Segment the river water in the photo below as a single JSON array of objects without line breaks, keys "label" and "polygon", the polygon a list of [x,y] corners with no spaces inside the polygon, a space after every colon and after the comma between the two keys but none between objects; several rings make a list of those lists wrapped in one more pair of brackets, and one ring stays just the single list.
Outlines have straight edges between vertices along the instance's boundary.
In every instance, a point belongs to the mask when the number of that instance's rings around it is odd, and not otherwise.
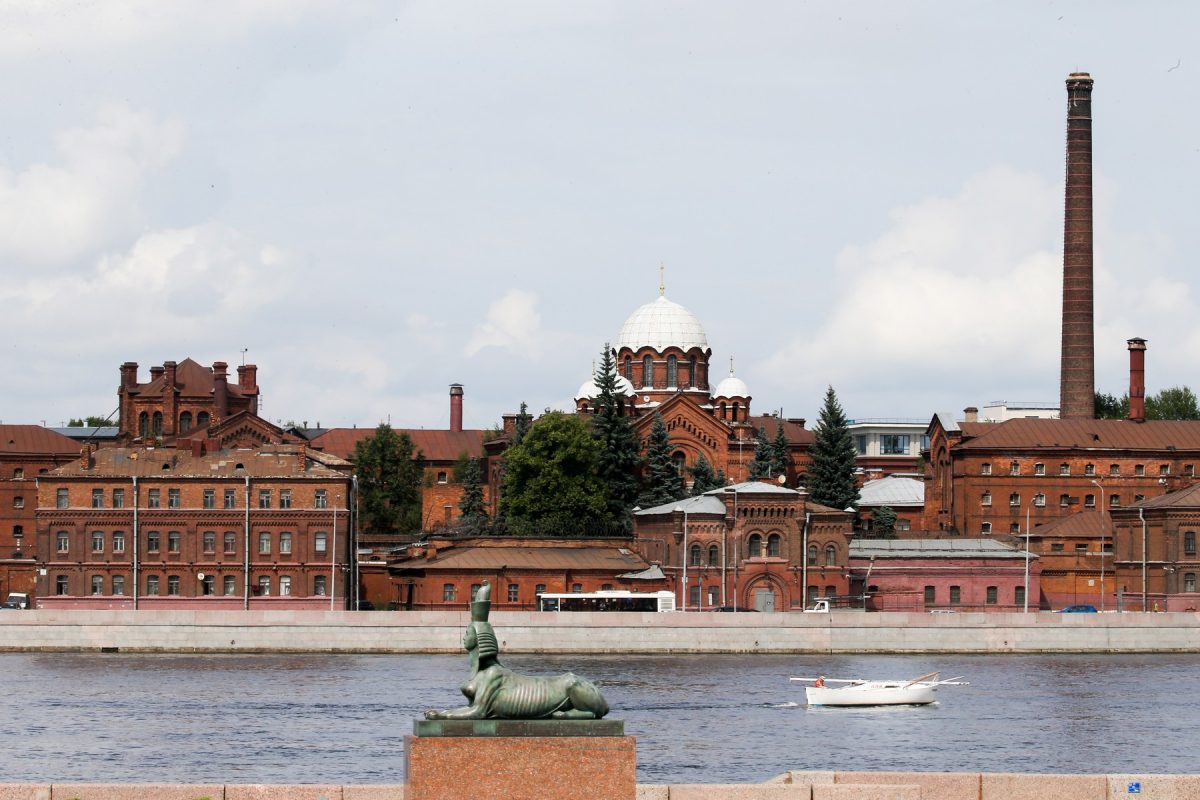
[{"label": "river water", "polygon": [[[597,683],[629,734],[637,737],[639,783],[757,783],[789,769],[1172,773],[1196,771],[1200,706],[1190,697],[1200,682],[1200,656],[601,656],[509,657],[505,663],[530,674],[571,670]],[[0,708],[5,745],[0,751],[0,781],[283,783],[402,783],[404,737],[425,708],[458,706],[466,656],[4,654]],[[946,677],[964,675],[970,687],[942,687],[933,706],[862,709],[806,708],[800,684],[788,683],[789,675],[891,678],[916,676],[937,669]]]}]

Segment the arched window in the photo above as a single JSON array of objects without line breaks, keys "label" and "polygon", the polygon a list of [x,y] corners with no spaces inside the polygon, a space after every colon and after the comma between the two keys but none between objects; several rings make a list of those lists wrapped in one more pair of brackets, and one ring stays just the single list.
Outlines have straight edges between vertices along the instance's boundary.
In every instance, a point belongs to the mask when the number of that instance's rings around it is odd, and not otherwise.
[{"label": "arched window", "polygon": [[152,432],[154,436],[161,436],[163,428],[162,412],[155,411],[153,415]]},{"label": "arched window", "polygon": [[676,356],[672,355],[667,358],[667,386],[671,388],[677,387],[678,383],[678,361]]},{"label": "arched window", "polygon": [[720,418],[723,419],[727,419],[727,405],[724,401],[719,404]]},{"label": "arched window", "polygon": [[816,544],[810,544],[807,549],[807,564],[811,566],[817,565],[818,559],[818,548]]},{"label": "arched window", "polygon": [[748,558],[758,558],[762,556],[762,538],[760,534],[755,533],[750,536],[748,542]]},{"label": "arched window", "polygon": [[732,421],[736,422],[739,421],[739,408],[740,404],[737,402],[732,403]]},{"label": "arched window", "polygon": [[719,551],[717,545],[713,544],[708,547],[708,557],[707,564],[710,566],[719,566]]},{"label": "arched window", "polygon": [[139,436],[144,437],[148,436],[149,432],[149,416],[147,412],[141,412],[139,415]]},{"label": "arched window", "polygon": [[192,416],[191,412],[185,411],[180,414],[179,423],[179,429],[181,433],[189,431],[192,426]]},{"label": "arched window", "polygon": [[197,413],[196,422],[197,428],[203,428],[207,427],[210,421],[210,415],[206,412],[201,412]]},{"label": "arched window", "polygon": [[624,360],[624,377],[632,383],[633,377],[632,356],[626,356]]},{"label": "arched window", "polygon": [[1183,591],[1191,593],[1196,591],[1196,574],[1192,572],[1184,573]]},{"label": "arched window", "polygon": [[768,556],[775,557],[781,557],[781,547],[782,537],[776,533],[771,533],[768,538]]},{"label": "arched window", "polygon": [[694,389],[697,385],[697,357],[691,356],[689,363],[689,368],[688,385]]},{"label": "arched window", "polygon": [[643,388],[653,388],[654,383],[653,364],[652,358],[648,355],[643,358],[643,367],[642,384]]},{"label": "arched window", "polygon": [[1009,502],[1010,506],[1020,506],[1020,494],[1015,492],[1010,494]]},{"label": "arched window", "polygon": [[677,451],[670,456],[678,474],[683,475],[684,473],[686,462],[686,456],[684,452],[680,451]]},{"label": "arched window", "polygon": [[825,566],[836,566],[837,560],[837,552],[835,546],[832,544],[828,544],[825,549]]},{"label": "arched window", "polygon": [[689,558],[688,560],[689,566],[700,566],[702,562],[701,560],[702,550],[701,546],[698,544],[692,544],[689,549]]}]

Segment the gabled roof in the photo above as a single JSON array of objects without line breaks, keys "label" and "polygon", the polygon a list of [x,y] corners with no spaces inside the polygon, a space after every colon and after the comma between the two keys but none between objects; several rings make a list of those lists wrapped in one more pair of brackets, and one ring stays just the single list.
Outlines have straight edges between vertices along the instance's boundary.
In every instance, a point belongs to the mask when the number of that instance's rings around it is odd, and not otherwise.
[{"label": "gabled roof", "polygon": [[963,425],[964,437],[959,449],[1040,449],[1200,451],[1200,421],[1149,421],[1138,423],[1126,420],[1074,419],[1027,419],[1021,418],[998,423],[975,423],[970,426],[969,437],[967,427]]},{"label": "gabled roof", "polygon": [[777,434],[778,426],[783,425],[785,435],[791,445],[810,445],[815,442],[815,433],[796,422],[772,415],[750,416],[747,421],[753,426],[756,431],[760,428],[765,428],[768,440],[772,440]]},{"label": "gabled roof", "polygon": [[[461,431],[395,428],[394,432],[408,434],[414,445],[414,456],[419,452],[423,461],[449,463],[456,461],[464,453],[473,458],[484,457],[483,439],[485,431],[481,429],[470,429]],[[374,435],[376,428],[332,428],[311,440],[311,446],[348,460],[352,460],[356,443]]]},{"label": "gabled roof", "polygon": [[650,566],[639,556],[630,550],[616,547],[517,547],[456,547],[441,551],[430,560],[419,557],[390,562],[391,567],[399,569],[454,570],[540,569],[545,570],[602,570],[626,573],[644,571]]},{"label": "gabled roof", "polygon": [[166,479],[191,478],[291,477],[330,478],[347,479],[344,474],[308,458],[304,445],[280,444],[253,450],[222,450],[194,457],[190,452],[166,448],[101,448],[94,453],[91,468],[85,468],[81,457],[53,471],[42,478],[65,477],[158,477]]},{"label": "gabled roof", "polygon": [[[192,397],[211,397],[214,389],[214,381],[212,369],[201,365],[189,357],[178,363],[176,367],[174,388],[181,396]],[[138,385],[132,389],[132,393],[150,395],[161,394],[166,385],[167,377],[165,372],[147,383]],[[226,383],[229,396],[242,396],[243,392],[241,387],[235,380]]]},{"label": "gabled roof", "polygon": [[69,427],[56,427],[47,429],[74,440],[112,441],[118,437],[121,429],[117,426],[73,426]]},{"label": "gabled roof", "polygon": [[1025,551],[991,539],[965,539],[942,539],[852,540],[849,546],[849,557],[855,558],[898,559],[903,558],[916,559],[939,558],[986,558],[1025,559]]},{"label": "gabled roof", "polygon": [[652,516],[673,513],[677,507],[690,514],[712,514],[720,516],[724,516],[726,510],[725,503],[711,492],[700,496],[690,497],[634,512],[635,516]]},{"label": "gabled roof", "polygon": [[1131,507],[1152,508],[1200,508],[1200,483],[1153,498],[1134,503]]},{"label": "gabled roof", "polygon": [[81,445],[76,441],[52,430],[38,425],[0,424],[0,454],[79,454]]},{"label": "gabled roof", "polygon": [[1034,537],[1056,536],[1061,537],[1095,537],[1109,528],[1107,515],[1097,510],[1085,510],[1035,527],[1030,535]]},{"label": "gabled roof", "polygon": [[860,489],[858,507],[920,507],[924,505],[924,481],[894,475],[866,482]]}]

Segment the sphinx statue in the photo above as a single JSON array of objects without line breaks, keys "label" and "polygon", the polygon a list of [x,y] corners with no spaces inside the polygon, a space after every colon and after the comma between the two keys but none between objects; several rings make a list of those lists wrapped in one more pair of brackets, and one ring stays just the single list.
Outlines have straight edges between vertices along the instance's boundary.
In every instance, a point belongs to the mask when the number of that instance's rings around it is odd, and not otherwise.
[{"label": "sphinx statue", "polygon": [[571,673],[545,677],[520,675],[504,667],[498,660],[499,648],[495,633],[488,619],[490,608],[490,583],[484,582],[474,595],[471,605],[471,621],[463,634],[463,644],[470,657],[470,669],[468,679],[460,689],[470,705],[454,709],[425,711],[426,719],[461,720],[503,719],[521,720],[544,719],[600,719],[608,713],[609,707],[597,688],[590,682]]}]

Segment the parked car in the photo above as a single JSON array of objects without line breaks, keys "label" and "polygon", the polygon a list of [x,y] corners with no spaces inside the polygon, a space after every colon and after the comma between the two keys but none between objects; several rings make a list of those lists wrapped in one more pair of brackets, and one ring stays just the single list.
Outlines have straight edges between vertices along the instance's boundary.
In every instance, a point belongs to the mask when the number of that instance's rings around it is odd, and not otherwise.
[{"label": "parked car", "polygon": [[1086,604],[1078,604],[1076,605],[1071,605],[1060,609],[1058,613],[1097,613],[1095,606]]},{"label": "parked car", "polygon": [[30,599],[28,593],[11,592],[7,597],[4,603],[0,607],[11,610],[24,609],[30,608]]}]

